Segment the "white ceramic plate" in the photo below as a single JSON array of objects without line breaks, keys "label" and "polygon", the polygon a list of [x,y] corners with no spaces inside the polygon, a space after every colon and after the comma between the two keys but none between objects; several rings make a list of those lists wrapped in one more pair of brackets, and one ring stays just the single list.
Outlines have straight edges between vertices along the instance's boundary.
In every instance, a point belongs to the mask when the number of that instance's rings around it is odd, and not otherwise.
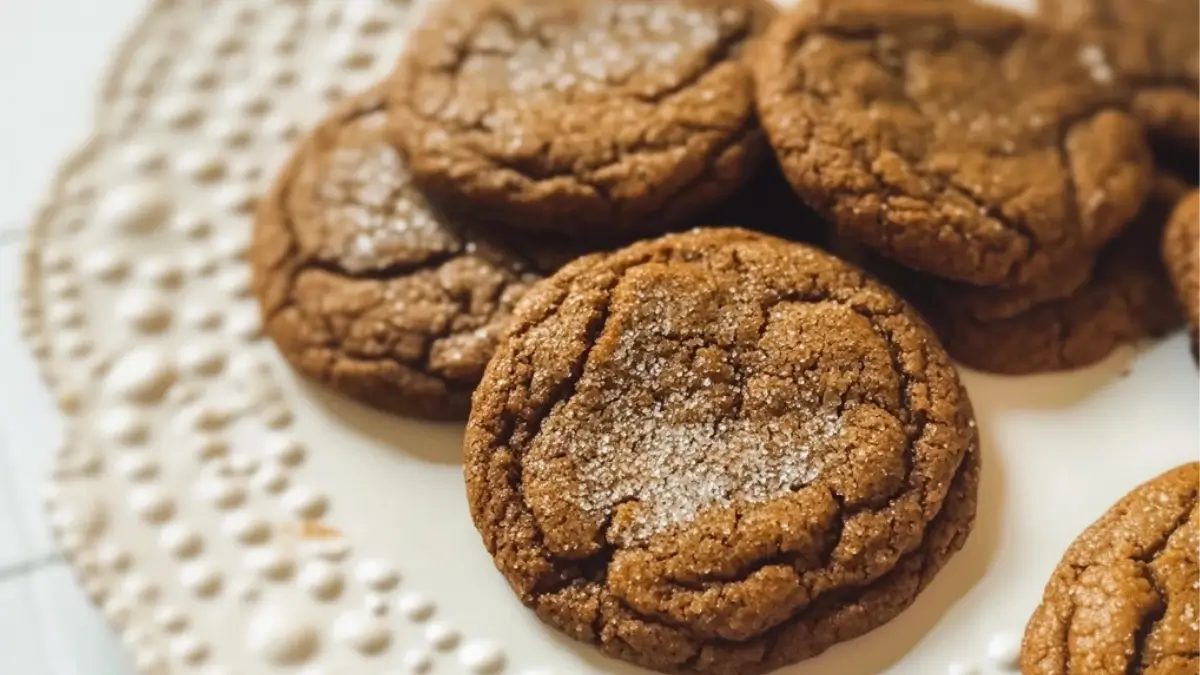
[{"label": "white ceramic plate", "polygon": [[[518,604],[494,568],[468,518],[459,469],[461,426],[424,424],[377,414],[298,382],[262,338],[245,263],[252,199],[264,189],[295,138],[336,100],[383,77],[402,45],[403,26],[417,12],[400,0],[157,0],[131,35],[104,85],[93,139],[64,167],[30,239],[22,307],[27,338],[66,416],[68,432],[46,501],[54,528],[83,585],[121,633],[139,672],[223,675],[276,672],[328,675],[417,672],[543,674],[639,672],[546,630]],[[1013,672],[1022,629],[1058,556],[1077,533],[1135,484],[1196,455],[1198,392],[1183,336],[1138,351],[1128,350],[1089,370],[1063,376],[1004,379],[966,374],[984,435],[985,470],[977,526],[967,545],[909,611],[888,626],[787,672],[849,675]]]}]

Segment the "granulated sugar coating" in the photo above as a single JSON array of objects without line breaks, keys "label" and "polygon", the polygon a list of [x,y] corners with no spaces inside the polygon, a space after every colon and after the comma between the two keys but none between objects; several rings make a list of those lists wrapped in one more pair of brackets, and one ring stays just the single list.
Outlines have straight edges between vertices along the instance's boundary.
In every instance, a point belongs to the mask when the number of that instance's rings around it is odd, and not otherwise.
[{"label": "granulated sugar coating", "polygon": [[751,176],[766,148],[754,116],[752,82],[740,54],[775,11],[766,0],[463,0],[439,5],[418,27],[389,87],[396,103],[395,137],[408,152],[415,176],[424,189],[469,213],[485,213],[515,228],[565,232],[592,238],[664,232],[729,195]]},{"label": "granulated sugar coating", "polygon": [[471,394],[517,299],[543,272],[552,271],[570,255],[548,244],[516,247],[479,227],[469,227],[439,213],[411,183],[403,158],[385,139],[387,111],[380,90],[362,93],[330,117],[302,143],[258,214],[252,260],[265,330],[296,369],[366,403],[395,412],[438,418],[465,418]]},{"label": "granulated sugar coating", "polygon": [[1021,673],[1028,675],[1067,675],[1073,673],[1115,673],[1135,675],[1189,675],[1200,671],[1198,612],[1200,608],[1200,568],[1197,557],[1200,550],[1200,466],[1193,462],[1176,468],[1150,480],[1130,492],[1078,537],[1065,553],[1045,589],[1043,600],[1027,626],[1021,653]]},{"label": "granulated sugar coating", "polygon": [[[796,428],[787,428],[775,422],[755,423],[748,420],[675,423],[663,422],[667,416],[657,405],[646,418],[631,422],[626,434],[584,432],[577,434],[572,446],[581,459],[573,497],[581,509],[590,514],[607,514],[618,504],[629,503],[638,505],[630,522],[615,524],[628,532],[609,534],[637,539],[695,521],[703,511],[736,503],[759,504],[781,497],[814,481],[820,470],[809,446],[825,447],[835,438],[838,422],[835,414],[810,420]],[[645,414],[633,406],[617,405],[616,418]],[[716,450],[723,456],[716,461],[706,455]],[[527,466],[527,470],[535,474],[538,467]]]},{"label": "granulated sugar coating", "polygon": [[590,256],[571,264],[527,293],[475,396],[466,440],[465,469],[472,514],[497,565],[521,598],[546,622],[619,658],[669,672],[752,674],[801,660],[886,622],[907,606],[964,539],[973,519],[978,469],[977,437],[969,401],[939,344],[902,300],[855,268],[815,249],[738,229],[706,229],[637,244],[613,254]]}]

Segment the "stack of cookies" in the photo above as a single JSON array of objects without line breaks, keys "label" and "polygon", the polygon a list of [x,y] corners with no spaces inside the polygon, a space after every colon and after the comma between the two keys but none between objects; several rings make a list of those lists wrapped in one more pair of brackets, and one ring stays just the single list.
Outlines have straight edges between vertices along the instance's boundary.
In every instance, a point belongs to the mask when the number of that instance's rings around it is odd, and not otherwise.
[{"label": "stack of cookies", "polygon": [[[1176,292],[1197,321],[1196,197],[1176,208],[1196,178],[1197,70],[1196,1],[1043,0],[1045,18],[1032,19],[964,0],[804,0],[782,15],[767,0],[442,0],[420,19],[391,78],[345,103],[302,141],[259,210],[252,257],[266,331],[297,370],[376,408],[429,419],[469,419],[464,459],[471,513],[497,566],[519,597],[547,623],[614,656],[665,672],[756,674],[805,659],[885,623],[904,610],[963,543],[974,519],[981,458],[972,407],[950,358],[998,373],[1029,373],[1077,367],[1099,360],[1120,344],[1166,333],[1183,320]],[[1148,669],[1159,656],[1138,650]]]},{"label": "stack of cookies", "polygon": [[[1066,35],[1056,26],[966,2],[833,1],[808,3],[775,23],[755,64],[762,121],[791,183],[809,204],[832,221],[839,245],[865,249],[859,260],[901,287],[921,305],[955,359],[985,371],[1020,374],[1069,369],[1098,362],[1119,345],[1168,332],[1180,322],[1158,251],[1163,223],[1196,174],[1197,3],[1044,0],[1046,14],[1061,22],[1081,21],[1085,30]],[[1184,176],[1170,173],[1181,154],[1191,159]],[[1150,146],[1165,148],[1157,166]],[[1168,106],[1192,121],[1180,124]],[[1148,138],[1143,121],[1157,134]]]}]

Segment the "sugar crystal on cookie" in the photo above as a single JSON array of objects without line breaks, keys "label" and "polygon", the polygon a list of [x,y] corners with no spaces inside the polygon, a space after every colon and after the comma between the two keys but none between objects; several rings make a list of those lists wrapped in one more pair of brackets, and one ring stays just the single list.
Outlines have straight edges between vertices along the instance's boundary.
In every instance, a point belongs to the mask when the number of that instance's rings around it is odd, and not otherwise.
[{"label": "sugar crystal on cookie", "polygon": [[[410,257],[412,251],[424,251],[428,254],[456,251],[460,246],[459,237],[441,222],[424,196],[412,188],[409,174],[398,152],[384,141],[382,134],[384,115],[381,111],[360,117],[340,133],[340,142],[331,152],[318,183],[317,190],[325,211],[323,215],[328,238],[322,255],[336,262],[352,274],[381,269],[406,260],[397,260],[397,256]],[[321,171],[321,167],[313,166],[310,170]]]}]

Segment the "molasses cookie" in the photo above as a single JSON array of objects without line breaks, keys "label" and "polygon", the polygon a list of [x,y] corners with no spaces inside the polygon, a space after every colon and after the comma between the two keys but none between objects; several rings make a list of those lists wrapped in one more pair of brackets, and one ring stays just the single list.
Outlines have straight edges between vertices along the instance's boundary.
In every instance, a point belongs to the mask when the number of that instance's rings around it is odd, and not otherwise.
[{"label": "molasses cookie", "polygon": [[1021,653],[1022,675],[1066,675],[1073,673],[1093,675],[1189,675],[1200,671],[1198,619],[1200,615],[1200,599],[1197,557],[1200,546],[1200,512],[1197,507],[1200,473],[1195,462],[1169,471],[1132,491],[1072,543],[1049,582],[1042,601],[1027,627]]},{"label": "molasses cookie", "polygon": [[1137,213],[1149,187],[1153,165],[1140,123],[1122,108],[1127,98],[1119,82],[1077,58],[1084,45],[1071,37],[1002,9],[957,0],[810,0],[776,21],[755,51],[754,63],[762,123],[791,183],[812,207],[832,218],[841,233],[858,240],[909,267],[954,280],[984,286],[1028,286],[1045,283],[1061,265],[1086,260],[1120,232]]},{"label": "molasses cookie", "polygon": [[465,472],[471,512],[488,550],[518,596],[547,623],[612,655],[659,671],[751,675],[803,660],[887,622],[906,608],[965,540],[973,521],[979,470],[978,440],[970,402],[948,358],[923,322],[902,300],[860,270],[814,248],[739,229],[704,229],[634,244],[618,252],[581,258],[527,293],[475,396],[465,444]]},{"label": "molasses cookie", "polygon": [[1200,192],[1193,190],[1179,204],[1172,215],[1164,236],[1162,254],[1178,298],[1185,311],[1190,326],[1194,352],[1200,331]]},{"label": "molasses cookie", "polygon": [[394,412],[432,418],[461,418],[467,415],[470,396],[518,297],[544,272],[568,259],[550,246],[517,247],[477,228],[445,218],[412,185],[403,159],[385,139],[387,111],[382,90],[375,89],[350,101],[303,141],[258,213],[251,256],[255,291],[260,302],[265,331],[297,370],[365,403]]},{"label": "molasses cookie", "polygon": [[435,8],[417,28],[390,84],[397,103],[391,130],[408,155],[415,178],[428,193],[470,215],[484,214],[512,227],[593,239],[661,232],[683,224],[730,195],[750,177],[766,150],[754,113],[753,84],[741,54],[775,11],[766,0],[462,0]]},{"label": "molasses cookie", "polygon": [[[1160,255],[1163,227],[1183,192],[1182,184],[1161,175],[1145,208],[1128,230],[1102,252],[1086,283],[1068,296],[1022,309],[1019,302],[1008,312],[998,298],[980,298],[977,289],[931,280],[906,282],[936,328],[950,354],[965,365],[988,372],[1016,375],[1068,370],[1087,366],[1102,360],[1120,346],[1163,335],[1180,326],[1181,318]],[[968,294],[963,299],[956,295],[964,291]]]},{"label": "molasses cookie", "polygon": [[1083,287],[1092,279],[1096,263],[1096,256],[1088,256],[1062,262],[1054,270],[1052,275],[1027,284],[1008,287],[982,287],[931,278],[931,287],[944,301],[956,305],[956,311],[967,312],[978,320],[987,321],[1011,318],[1041,304],[1069,297]]},{"label": "molasses cookie", "polygon": [[1200,4],[1195,0],[1039,0],[1039,13],[1052,23],[1081,33],[1087,43],[1078,57],[1100,75],[1119,74],[1134,87],[1134,111],[1150,129],[1159,147],[1184,149],[1194,162],[1200,143]]}]

